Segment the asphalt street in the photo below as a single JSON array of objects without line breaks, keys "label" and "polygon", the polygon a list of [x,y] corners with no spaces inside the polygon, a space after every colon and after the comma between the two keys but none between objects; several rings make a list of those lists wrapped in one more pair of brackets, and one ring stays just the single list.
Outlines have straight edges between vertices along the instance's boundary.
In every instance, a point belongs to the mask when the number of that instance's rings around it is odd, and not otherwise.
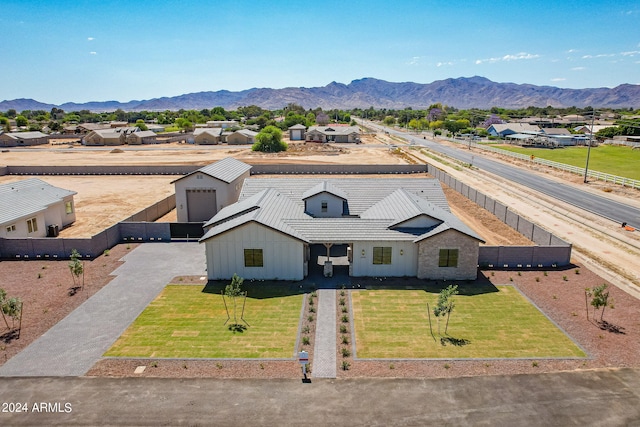
[{"label": "asphalt street", "polygon": [[433,151],[437,152],[466,163],[473,164],[473,166],[532,189],[595,214],[619,223],[624,222],[640,230],[640,209],[605,197],[600,196],[578,189],[574,186],[562,184],[528,172],[521,169],[488,159],[477,154],[477,150],[471,150],[446,146],[420,136],[411,135],[368,122],[368,126],[382,130],[403,138],[414,144],[424,146]]},{"label": "asphalt street", "polygon": [[159,426],[163,425],[224,426],[422,426],[434,425],[477,426],[640,426],[640,373],[633,368],[547,374],[429,379],[357,379],[343,380],[313,379],[309,384],[298,380],[244,380],[137,378],[3,378],[0,385],[0,426],[76,425],[81,426]]}]

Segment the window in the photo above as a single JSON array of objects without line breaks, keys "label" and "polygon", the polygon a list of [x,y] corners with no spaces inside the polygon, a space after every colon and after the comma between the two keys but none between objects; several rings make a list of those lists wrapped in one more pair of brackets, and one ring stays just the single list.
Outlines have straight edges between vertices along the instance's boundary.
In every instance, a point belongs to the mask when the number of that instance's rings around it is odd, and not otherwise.
[{"label": "window", "polygon": [[36,218],[32,218],[32,219],[27,220],[28,233],[36,232],[38,230],[37,225],[37,220]]},{"label": "window", "polygon": [[458,267],[458,257],[459,249],[440,249],[439,254],[439,267]]},{"label": "window", "polygon": [[373,247],[373,264],[391,264],[392,247]]},{"label": "window", "polygon": [[16,228],[15,224],[13,224],[11,225],[6,227],[6,232],[8,233],[15,232]]},{"label": "window", "polygon": [[244,249],[244,259],[245,267],[263,267],[263,249]]},{"label": "window", "polygon": [[322,201],[321,204],[321,212],[327,212],[328,208],[328,202],[326,201]]},{"label": "window", "polygon": [[196,177],[196,179],[203,179],[203,175],[199,174],[197,174]]},{"label": "window", "polygon": [[69,201],[65,202],[65,208],[66,214],[69,214],[73,213],[73,203],[72,201]]}]

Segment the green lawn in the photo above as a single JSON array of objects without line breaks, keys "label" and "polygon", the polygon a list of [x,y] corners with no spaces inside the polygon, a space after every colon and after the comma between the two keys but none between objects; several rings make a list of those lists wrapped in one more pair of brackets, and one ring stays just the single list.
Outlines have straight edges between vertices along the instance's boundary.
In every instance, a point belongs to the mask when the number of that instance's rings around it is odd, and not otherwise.
[{"label": "green lawn", "polygon": [[227,317],[220,290],[188,285],[168,285],[161,293],[141,314],[105,354],[105,356],[126,357],[191,358],[291,358],[294,353],[303,299],[303,294],[270,295],[250,290],[246,302],[244,318],[250,325],[244,332],[232,333],[224,324]]},{"label": "green lawn", "polygon": [[[589,162],[589,169],[610,174],[633,179],[640,180],[640,168],[637,167],[640,162],[640,150],[633,150],[629,147],[605,145],[601,145],[597,147],[592,147]],[[526,148],[510,145],[501,145],[495,147],[510,151],[528,155],[532,154],[539,158],[558,162],[579,167],[585,167],[586,163],[587,147],[568,147],[560,149],[530,148]]]},{"label": "green lawn", "polygon": [[[500,286],[483,293],[466,292],[461,286],[460,295],[455,296],[455,308],[450,319],[447,336],[443,335],[446,320],[441,320],[441,336],[438,335],[438,327],[432,311],[431,316],[435,338],[430,334],[427,303],[433,308],[437,300],[439,289],[427,290],[364,290],[351,292],[358,358],[505,358],[586,357],[585,353],[531,304],[513,286]],[[442,345],[441,338],[450,339]]]}]

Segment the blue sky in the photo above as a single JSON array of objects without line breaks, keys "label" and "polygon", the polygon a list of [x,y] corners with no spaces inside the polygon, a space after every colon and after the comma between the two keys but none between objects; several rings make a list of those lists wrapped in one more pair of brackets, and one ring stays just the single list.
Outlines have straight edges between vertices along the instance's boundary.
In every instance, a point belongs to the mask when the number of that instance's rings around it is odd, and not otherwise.
[{"label": "blue sky", "polygon": [[200,91],[241,90],[255,87],[322,86],[334,81],[346,84],[355,79],[373,77],[389,81],[426,83],[451,77],[483,76],[498,82],[526,83],[572,88],[613,87],[623,83],[640,84],[640,2],[636,1],[495,1],[489,2],[406,0],[384,1],[247,1],[205,0],[175,1],[61,0],[55,1],[3,0],[0,12],[3,63],[0,87],[0,99],[30,98],[49,103],[147,99]]}]

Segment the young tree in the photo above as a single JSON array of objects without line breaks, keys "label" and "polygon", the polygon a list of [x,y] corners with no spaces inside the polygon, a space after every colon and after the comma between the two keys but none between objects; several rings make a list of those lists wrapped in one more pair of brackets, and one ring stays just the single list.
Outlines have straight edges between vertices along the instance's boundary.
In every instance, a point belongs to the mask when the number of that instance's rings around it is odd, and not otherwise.
[{"label": "young tree", "polygon": [[[229,329],[235,331],[241,331],[247,328],[243,325],[239,324],[237,320],[237,297],[246,297],[246,292],[242,292],[242,286],[244,279],[236,274],[234,274],[230,284],[226,286],[224,292],[224,296],[228,297],[232,300],[233,306],[233,314],[234,324],[229,325]],[[240,317],[244,322],[243,316],[243,312]]]},{"label": "young tree", "polygon": [[[21,318],[22,308],[23,303],[20,299],[16,297],[8,298],[5,290],[0,287],[0,313],[8,330],[15,328],[15,322]],[[10,326],[7,320],[7,316],[12,318],[12,326]],[[19,330],[21,329],[21,320],[20,321],[19,326]],[[19,337],[19,332],[18,333],[18,339]]]},{"label": "young tree", "polygon": [[80,286],[77,285],[80,279],[80,276],[82,276],[82,283],[81,288],[83,291],[84,285],[84,266],[80,259],[81,255],[76,249],[72,249],[68,266],[72,275],[74,289],[76,289]]},{"label": "young tree", "polygon": [[255,142],[252,147],[252,151],[271,152],[287,151],[287,144],[282,139],[282,131],[274,126],[267,126],[257,134],[255,138]]},{"label": "young tree", "polygon": [[447,320],[445,328],[445,335],[447,332],[450,315],[453,310],[455,306],[454,301],[452,297],[458,294],[458,285],[450,285],[441,291],[438,297],[437,303],[433,310],[434,314],[438,320],[438,332],[440,335],[440,329],[439,318],[447,315]]},{"label": "young tree", "polygon": [[591,299],[590,305],[594,307],[594,315],[595,317],[595,312],[601,308],[602,310],[600,317],[600,322],[603,322],[603,317],[606,306],[613,308],[613,302],[609,298],[609,293],[607,284],[602,284],[602,285],[595,287],[592,289],[586,288],[585,293],[586,297],[590,297]]}]

